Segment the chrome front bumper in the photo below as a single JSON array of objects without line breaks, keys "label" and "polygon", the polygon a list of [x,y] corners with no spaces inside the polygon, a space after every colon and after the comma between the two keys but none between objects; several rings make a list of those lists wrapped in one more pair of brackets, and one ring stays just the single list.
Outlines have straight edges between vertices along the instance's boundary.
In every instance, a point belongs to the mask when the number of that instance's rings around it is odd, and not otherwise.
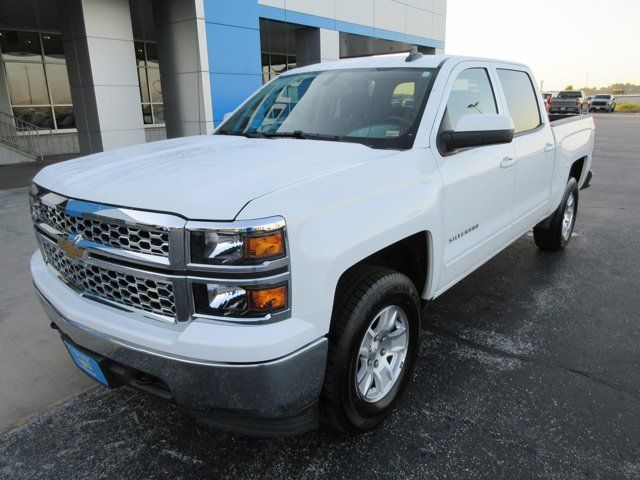
[{"label": "chrome front bumper", "polygon": [[[47,315],[63,336],[89,352],[105,358],[119,379],[132,379],[119,382],[174,401],[200,420],[211,425],[248,434],[272,436],[284,436],[297,434],[316,428],[318,424],[318,402],[324,378],[328,344],[327,339],[323,337],[285,357],[262,363],[224,363],[202,362],[178,358],[124,343],[87,328],[66,318],[38,291],[38,295]],[[150,388],[147,382],[141,383],[135,381],[140,375],[154,377],[162,387]]]}]

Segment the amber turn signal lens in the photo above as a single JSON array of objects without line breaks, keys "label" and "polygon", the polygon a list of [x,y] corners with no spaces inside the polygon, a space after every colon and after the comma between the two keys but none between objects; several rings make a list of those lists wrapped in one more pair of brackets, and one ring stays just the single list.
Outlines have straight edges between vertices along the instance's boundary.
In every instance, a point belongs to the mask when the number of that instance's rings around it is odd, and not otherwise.
[{"label": "amber turn signal lens", "polygon": [[281,232],[272,233],[265,235],[247,237],[244,239],[243,254],[244,258],[251,259],[269,258],[284,255],[284,242],[283,233]]},{"label": "amber turn signal lens", "polygon": [[262,290],[247,290],[248,309],[254,311],[273,311],[285,308],[287,304],[287,287],[284,285]]}]

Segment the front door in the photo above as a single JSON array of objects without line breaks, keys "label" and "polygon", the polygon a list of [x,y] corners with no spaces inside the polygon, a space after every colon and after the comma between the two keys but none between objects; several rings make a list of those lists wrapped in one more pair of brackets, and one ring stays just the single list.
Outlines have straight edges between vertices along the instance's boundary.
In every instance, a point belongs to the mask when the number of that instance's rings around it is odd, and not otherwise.
[{"label": "front door", "polygon": [[[509,240],[512,221],[512,206],[515,183],[515,156],[512,144],[503,144],[463,149],[451,152],[444,151],[442,146],[433,149],[437,160],[443,183],[444,223],[444,268],[437,291],[441,292],[503,247]],[[496,96],[494,72],[474,62],[465,62],[456,68],[452,73],[445,90],[445,100],[436,118],[435,131],[454,130],[460,118],[468,115],[501,113],[502,107]],[[432,137],[432,146],[437,146],[437,139]]]}]

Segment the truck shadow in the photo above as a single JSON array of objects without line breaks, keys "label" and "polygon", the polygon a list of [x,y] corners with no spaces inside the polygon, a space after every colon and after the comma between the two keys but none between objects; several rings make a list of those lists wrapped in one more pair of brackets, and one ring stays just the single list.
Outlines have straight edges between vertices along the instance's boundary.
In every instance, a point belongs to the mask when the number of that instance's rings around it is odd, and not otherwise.
[{"label": "truck shadow", "polygon": [[[424,309],[423,336],[417,368],[409,389],[393,415],[377,430],[355,437],[338,434],[326,428],[295,438],[274,440],[247,437],[221,431],[199,424],[180,409],[137,392],[121,389],[113,391],[97,388],[76,398],[32,423],[5,436],[0,443],[0,463],[20,465],[21,474],[35,478],[47,478],[36,466],[53,462],[58,477],[68,472],[72,477],[81,462],[85,477],[125,475],[134,478],[147,478],[164,474],[178,478],[202,477],[225,478],[316,478],[321,477],[352,478],[372,469],[382,475],[411,476],[415,465],[437,469],[442,457],[453,447],[458,455],[480,458],[484,453],[477,451],[479,443],[501,443],[505,434],[493,432],[491,418],[484,409],[496,399],[481,402],[502,389],[513,389],[505,381],[516,381],[519,369],[528,368],[518,357],[538,354],[539,346],[535,327],[536,315],[552,313],[544,309],[550,278],[561,268],[563,260],[536,253],[531,238],[523,237],[510,248],[429,305]],[[526,460],[536,452],[516,443],[505,450],[505,455],[515,448]],[[394,450],[385,450],[384,444],[395,444]],[[100,459],[88,464],[86,458]]]}]

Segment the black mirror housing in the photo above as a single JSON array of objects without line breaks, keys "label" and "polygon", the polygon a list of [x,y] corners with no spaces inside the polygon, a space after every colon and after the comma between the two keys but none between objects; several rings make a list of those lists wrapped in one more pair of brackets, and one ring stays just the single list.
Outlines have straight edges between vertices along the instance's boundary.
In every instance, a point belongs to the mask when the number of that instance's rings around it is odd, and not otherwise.
[{"label": "black mirror housing", "polygon": [[511,143],[514,136],[514,129],[508,130],[471,131],[455,132],[457,131],[443,131],[441,134],[441,140],[444,146],[450,151],[456,149],[492,145]]}]

